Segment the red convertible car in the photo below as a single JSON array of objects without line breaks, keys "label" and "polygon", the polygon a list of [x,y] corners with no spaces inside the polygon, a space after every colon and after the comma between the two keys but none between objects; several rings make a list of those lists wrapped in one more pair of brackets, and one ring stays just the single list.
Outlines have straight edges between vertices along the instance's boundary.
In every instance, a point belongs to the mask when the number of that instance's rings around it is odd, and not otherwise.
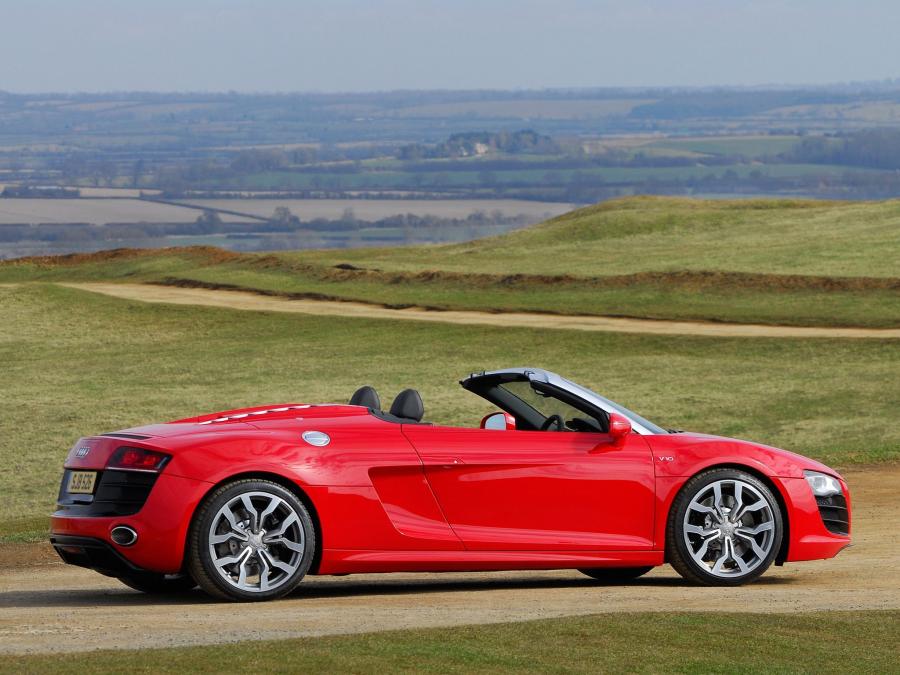
[{"label": "red convertible car", "polygon": [[825,465],[786,451],[752,442],[666,429],[569,380],[538,368],[516,368],[471,374],[460,385],[500,409],[472,429],[423,423],[423,400],[414,389],[403,390],[385,413],[373,388],[361,387],[347,404],[290,404],[240,409],[83,438],[68,453],[50,540],[65,562],[92,568],[145,592],[168,592],[197,586],[223,600],[265,600],[288,594],[306,575],[409,571],[523,570],[573,568],[601,581],[626,581],[667,562],[692,583],[735,586],[759,577],[771,564],[833,557],[850,543],[849,493],[843,478]]}]

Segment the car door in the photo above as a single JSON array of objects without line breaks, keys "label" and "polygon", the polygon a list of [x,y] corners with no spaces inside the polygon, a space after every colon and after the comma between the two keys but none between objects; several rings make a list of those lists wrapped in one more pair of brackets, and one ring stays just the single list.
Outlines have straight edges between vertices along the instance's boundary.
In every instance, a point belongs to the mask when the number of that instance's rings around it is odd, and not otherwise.
[{"label": "car door", "polygon": [[451,527],[469,550],[644,550],[653,548],[654,478],[651,451],[645,439],[634,432],[615,443],[608,434],[588,432],[508,431],[404,424],[403,429],[424,463],[426,476]]}]

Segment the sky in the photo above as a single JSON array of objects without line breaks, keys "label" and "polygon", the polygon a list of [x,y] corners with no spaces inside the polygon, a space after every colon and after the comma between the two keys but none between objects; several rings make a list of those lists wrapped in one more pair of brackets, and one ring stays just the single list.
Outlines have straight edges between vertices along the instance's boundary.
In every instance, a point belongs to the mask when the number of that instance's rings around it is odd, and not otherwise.
[{"label": "sky", "polygon": [[379,91],[401,89],[523,89],[540,88],[820,84],[900,78],[900,0],[255,0],[0,0],[0,90],[16,92],[187,91],[293,92],[298,91]]}]

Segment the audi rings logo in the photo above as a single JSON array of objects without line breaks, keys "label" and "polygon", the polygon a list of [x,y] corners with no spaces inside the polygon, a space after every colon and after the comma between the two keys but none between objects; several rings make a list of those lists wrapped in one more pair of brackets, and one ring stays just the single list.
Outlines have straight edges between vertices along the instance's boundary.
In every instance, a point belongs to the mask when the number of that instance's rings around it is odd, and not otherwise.
[{"label": "audi rings logo", "polygon": [[85,446],[86,447],[79,447],[75,453],[75,457],[82,458],[86,456],[90,452],[90,448]]}]

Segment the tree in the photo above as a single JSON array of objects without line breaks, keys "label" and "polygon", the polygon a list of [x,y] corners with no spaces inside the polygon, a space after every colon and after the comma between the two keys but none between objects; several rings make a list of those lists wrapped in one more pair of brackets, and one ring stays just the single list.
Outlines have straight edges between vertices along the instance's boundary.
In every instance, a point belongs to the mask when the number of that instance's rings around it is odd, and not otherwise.
[{"label": "tree", "polygon": [[132,169],[132,187],[137,188],[144,173],[146,167],[144,159],[142,157],[133,163]]},{"label": "tree", "polygon": [[198,234],[212,234],[218,232],[222,225],[222,221],[217,211],[209,210],[204,210],[195,222]]},{"label": "tree", "polygon": [[284,206],[278,206],[274,211],[272,216],[269,220],[270,224],[284,230],[291,229],[295,229],[301,225],[299,218],[297,216],[293,215],[289,208]]}]

